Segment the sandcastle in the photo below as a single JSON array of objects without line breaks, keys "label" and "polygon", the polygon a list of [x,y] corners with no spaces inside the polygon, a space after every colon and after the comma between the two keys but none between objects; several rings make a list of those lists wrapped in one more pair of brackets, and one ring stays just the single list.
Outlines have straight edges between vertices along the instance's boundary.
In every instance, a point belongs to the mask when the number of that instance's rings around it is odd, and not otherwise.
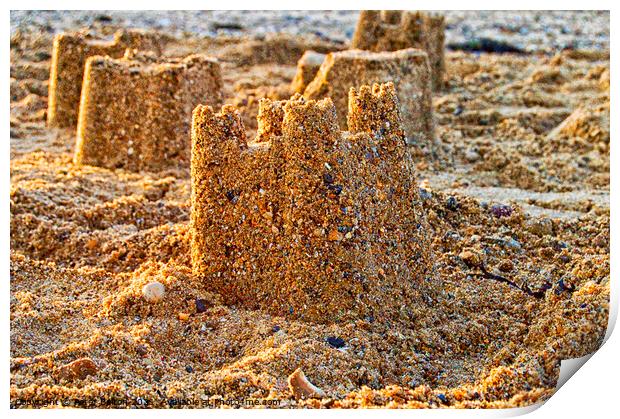
[{"label": "sandcastle", "polygon": [[325,58],[325,54],[318,53],[310,50],[305,52],[298,62],[296,75],[291,83],[291,88],[293,92],[303,94],[308,84],[313,80]]},{"label": "sandcastle", "polygon": [[431,80],[427,54],[419,49],[406,49],[393,52],[373,52],[357,50],[350,50],[328,54],[314,79],[307,87],[303,95],[307,99],[318,99],[330,96],[337,109],[339,124],[344,129],[347,125],[349,87],[358,87],[364,84],[383,83],[392,81],[396,88],[403,120],[403,125],[408,143],[420,145],[429,145],[434,140],[434,128],[432,106]]},{"label": "sandcastle", "polygon": [[191,55],[183,59],[158,60],[153,54],[137,54],[135,50],[129,50],[122,59],[98,56],[87,59],[80,107],[76,149],[74,160],[76,164],[85,164],[110,168],[122,168],[135,171],[145,170],[156,171],[171,168],[189,167],[190,157],[190,145],[189,132],[193,107],[201,103],[220,105],[222,80],[218,60],[201,55]]},{"label": "sandcastle", "polygon": [[155,33],[138,30],[123,30],[116,32],[112,41],[97,39],[83,33],[65,33],[57,35],[54,40],[50,76],[47,120],[50,127],[75,127],[77,123],[81,89],[86,61],[89,57],[97,55],[121,58],[127,48],[161,53],[163,45],[163,38]]},{"label": "sandcastle", "polygon": [[443,16],[424,13],[393,10],[385,11],[374,11],[368,10],[361,12],[351,44],[351,48],[373,51],[394,51],[409,48],[419,48],[427,52],[432,73],[432,86],[435,91],[442,88],[445,64],[444,59],[445,21]]},{"label": "sandcastle", "polygon": [[259,138],[247,143],[239,112],[228,104],[217,113],[209,106],[199,106],[194,110],[192,127],[191,198],[192,264],[194,273],[208,289],[220,293],[226,303],[322,323],[333,322],[349,318],[394,318],[403,306],[417,300],[419,285],[431,266],[425,218],[420,206],[413,162],[405,144],[397,96],[393,83],[350,90],[349,132],[340,131],[334,105],[329,98],[314,102],[297,95],[287,101],[262,100],[260,104]]}]

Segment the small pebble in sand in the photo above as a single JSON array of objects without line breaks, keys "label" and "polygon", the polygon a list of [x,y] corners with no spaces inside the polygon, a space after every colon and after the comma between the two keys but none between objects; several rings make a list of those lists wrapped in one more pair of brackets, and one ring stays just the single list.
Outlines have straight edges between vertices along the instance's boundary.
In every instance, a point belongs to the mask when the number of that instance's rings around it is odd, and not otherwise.
[{"label": "small pebble in sand", "polygon": [[345,341],[342,339],[343,338],[330,336],[326,340],[329,345],[335,348],[341,348],[345,346]]},{"label": "small pebble in sand", "polygon": [[325,392],[321,389],[312,384],[305,376],[301,368],[297,368],[288,378],[288,382],[289,388],[293,395],[296,399],[307,398],[321,398],[326,397]]},{"label": "small pebble in sand", "polygon": [[70,381],[77,379],[84,379],[90,375],[95,376],[98,370],[97,366],[90,358],[82,358],[62,366],[58,369],[57,374],[58,378]]},{"label": "small pebble in sand", "polygon": [[511,260],[507,259],[506,259],[501,262],[500,263],[498,266],[499,269],[504,272],[508,272],[512,271],[514,266]]},{"label": "small pebble in sand", "polygon": [[531,233],[540,236],[551,235],[553,232],[553,223],[550,219],[546,218],[537,219],[529,220],[526,224],[526,229]]},{"label": "small pebble in sand", "polygon": [[453,196],[451,196],[447,199],[446,204],[446,208],[452,211],[456,211],[458,208],[458,203],[457,199]]},{"label": "small pebble in sand", "polygon": [[145,300],[151,303],[156,303],[162,300],[165,294],[165,288],[163,284],[157,281],[153,281],[145,285],[142,289],[142,294]]},{"label": "small pebble in sand", "polygon": [[477,161],[481,158],[480,154],[476,151],[472,149],[468,150],[467,150],[465,154],[465,158],[468,162],[473,163]]},{"label": "small pebble in sand", "polygon": [[207,309],[207,300],[198,298],[195,300],[196,312],[199,313],[204,313]]},{"label": "small pebble in sand", "polygon": [[432,193],[428,190],[423,188],[419,188],[419,193],[420,197],[422,200],[426,200],[432,198]]},{"label": "small pebble in sand", "polygon": [[189,314],[187,313],[180,312],[178,315],[179,320],[184,321],[190,320],[189,319]]},{"label": "small pebble in sand", "polygon": [[511,215],[513,211],[512,207],[508,205],[502,204],[495,204],[491,207],[490,211],[495,217],[499,218],[503,217],[507,217]]},{"label": "small pebble in sand", "polygon": [[475,267],[480,265],[480,257],[475,253],[469,250],[463,250],[459,255],[459,257],[467,266],[471,267]]}]

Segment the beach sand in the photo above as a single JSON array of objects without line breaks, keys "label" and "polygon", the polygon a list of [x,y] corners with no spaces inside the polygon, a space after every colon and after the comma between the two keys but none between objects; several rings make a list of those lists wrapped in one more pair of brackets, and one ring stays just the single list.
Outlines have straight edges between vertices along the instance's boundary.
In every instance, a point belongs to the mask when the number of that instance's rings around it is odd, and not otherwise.
[{"label": "beach sand", "polygon": [[[11,404],[16,407],[324,407],[499,408],[525,406],[549,398],[554,392],[561,359],[579,357],[597,350],[606,331],[609,308],[609,14],[572,12],[488,13],[448,12],[447,44],[467,40],[471,33],[508,40],[525,49],[527,54],[492,54],[447,50],[445,88],[433,94],[436,146],[415,153],[415,166],[433,264],[417,286],[415,299],[388,322],[378,316],[317,323],[296,318],[284,307],[281,314],[232,305],[193,276],[190,258],[190,173],[187,167],[156,172],[135,172],[74,165],[75,130],[45,127],[51,47],[54,33],[87,26],[104,37],[127,25],[159,29],[178,38],[168,43],[163,55],[176,57],[198,52],[219,58],[222,66],[224,102],[238,107],[249,138],[254,137],[259,98],[287,99],[301,49],[345,49],[357,16],[356,12],[311,13],[302,18],[295,13],[229,13],[228,27],[214,28],[223,15],[214,12],[201,26],[200,15],[151,14],[119,16],[120,12],[11,12],[11,213],[10,330]],[[308,398],[296,398],[287,380],[298,367],[317,390]],[[145,300],[142,287],[157,281],[165,287],[164,297]],[[299,29],[281,44],[262,37],[270,29],[292,33],[292,26]],[[581,34],[574,28],[586,18],[596,22]]]}]

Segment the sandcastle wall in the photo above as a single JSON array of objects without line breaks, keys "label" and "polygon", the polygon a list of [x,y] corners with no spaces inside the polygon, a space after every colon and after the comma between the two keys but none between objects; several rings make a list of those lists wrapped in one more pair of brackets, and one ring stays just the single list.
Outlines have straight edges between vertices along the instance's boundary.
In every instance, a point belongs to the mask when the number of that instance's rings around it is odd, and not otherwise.
[{"label": "sandcastle wall", "polygon": [[425,50],[428,55],[432,73],[432,85],[434,91],[442,88],[445,69],[444,49],[445,37],[445,20],[443,16],[419,12],[415,12],[391,10],[387,11],[367,10],[361,12],[351,44],[351,48],[373,51],[395,51],[408,48],[417,48]]},{"label": "sandcastle wall", "polygon": [[200,103],[220,104],[222,81],[219,62],[215,59],[200,55],[191,55],[182,60],[159,61],[153,56],[135,55],[135,51],[128,50],[126,56],[121,59],[97,56],[89,58],[86,63],[78,123],[75,163],[137,171],[143,170],[156,171],[165,169],[189,167],[191,148],[189,134],[193,108]]},{"label": "sandcastle wall", "polygon": [[295,76],[291,83],[291,88],[293,92],[303,94],[308,84],[313,80],[325,58],[325,54],[318,53],[314,51],[306,51],[297,63],[297,71]]},{"label": "sandcastle wall", "polygon": [[138,30],[117,31],[113,40],[109,42],[94,38],[82,33],[65,33],[57,35],[54,40],[50,76],[47,121],[49,126],[56,127],[75,127],[77,122],[83,77],[86,60],[90,57],[96,55],[120,58],[128,48],[154,52],[160,54],[163,47],[163,38],[155,33]]},{"label": "sandcastle wall", "polygon": [[307,320],[326,323],[348,318],[389,318],[397,315],[402,305],[414,300],[419,282],[428,269],[430,257],[412,161],[405,145],[394,86],[389,84],[371,88],[367,86],[351,93],[355,103],[349,116],[352,132],[340,132],[334,105],[331,100],[309,101],[298,95],[288,101],[261,100],[262,116],[259,122],[260,141],[247,142],[238,111],[228,104],[218,113],[209,106],[199,106],[194,110],[192,128],[191,201],[192,261],[194,274],[212,291],[219,292],[227,303]]},{"label": "sandcastle wall", "polygon": [[364,84],[383,83],[392,81],[396,88],[403,120],[402,124],[409,142],[420,145],[430,145],[434,138],[434,128],[432,106],[431,79],[427,53],[418,49],[406,49],[393,52],[373,52],[357,50],[350,50],[328,54],[315,77],[305,90],[304,97],[308,99],[332,98],[338,112],[339,124],[344,129],[347,125],[349,91],[350,87],[358,87]]}]

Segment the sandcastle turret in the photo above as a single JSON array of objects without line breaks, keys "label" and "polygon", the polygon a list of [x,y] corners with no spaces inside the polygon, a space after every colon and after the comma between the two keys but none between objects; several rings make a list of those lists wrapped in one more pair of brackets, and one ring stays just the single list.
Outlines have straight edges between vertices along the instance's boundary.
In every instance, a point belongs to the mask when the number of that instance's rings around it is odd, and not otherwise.
[{"label": "sandcastle turret", "polygon": [[218,113],[208,106],[198,106],[193,113],[192,133],[191,202],[192,262],[194,274],[212,291],[219,292],[227,303],[317,322],[329,322],[367,316],[386,319],[397,315],[402,305],[416,299],[418,283],[429,269],[431,257],[425,230],[425,219],[418,202],[418,191],[412,162],[404,141],[394,84],[381,85],[351,91],[350,132],[339,130],[335,105],[330,99],[308,100],[298,95],[287,101],[261,102],[263,134],[260,141],[245,142],[243,125],[237,111],[228,105]]},{"label": "sandcastle turret", "polygon": [[364,84],[393,82],[398,96],[398,105],[403,118],[402,125],[409,143],[415,144],[429,149],[434,141],[434,127],[432,107],[431,78],[427,53],[418,49],[405,49],[393,52],[374,52],[353,50],[331,53],[327,55],[314,80],[307,87],[303,95],[308,99],[318,99],[329,96],[336,106],[340,127],[344,129],[347,125],[347,116],[349,108],[349,91],[351,87],[357,88]]},{"label": "sandcastle turret", "polygon": [[221,104],[221,90],[222,82],[219,62],[215,59],[200,55],[192,55],[182,59],[159,59],[151,54],[139,53],[134,50],[128,50],[122,59],[98,56],[90,57],[86,62],[79,116],[75,157],[75,164],[85,164],[111,168],[123,168],[135,171],[146,170],[155,171],[171,168],[189,167],[190,157],[190,142],[188,136],[192,112],[195,106],[201,102],[217,105]]},{"label": "sandcastle turret", "polygon": [[423,49],[428,55],[431,68],[433,90],[441,89],[445,68],[444,52],[445,32],[445,20],[443,16],[420,12],[392,11],[361,11],[351,44],[351,48],[373,51],[394,51],[409,48]]},{"label": "sandcastle turret", "polygon": [[89,57],[98,55],[119,58],[123,56],[126,49],[137,49],[145,51],[151,51],[157,54],[161,54],[164,44],[164,38],[156,33],[141,30],[134,29],[130,30],[123,30],[116,32],[112,41],[102,40],[83,33],[61,33],[54,38],[50,76],[47,119],[48,125],[54,127],[75,127],[77,123],[83,76],[86,61]]},{"label": "sandcastle turret", "polygon": [[404,131],[402,128],[402,117],[400,111],[400,103],[392,84],[385,84],[379,85],[375,84],[372,88],[366,85],[362,86],[358,91],[354,88],[350,89],[349,93],[347,122],[349,131],[353,133],[364,132],[381,136],[396,135],[404,138]]}]

